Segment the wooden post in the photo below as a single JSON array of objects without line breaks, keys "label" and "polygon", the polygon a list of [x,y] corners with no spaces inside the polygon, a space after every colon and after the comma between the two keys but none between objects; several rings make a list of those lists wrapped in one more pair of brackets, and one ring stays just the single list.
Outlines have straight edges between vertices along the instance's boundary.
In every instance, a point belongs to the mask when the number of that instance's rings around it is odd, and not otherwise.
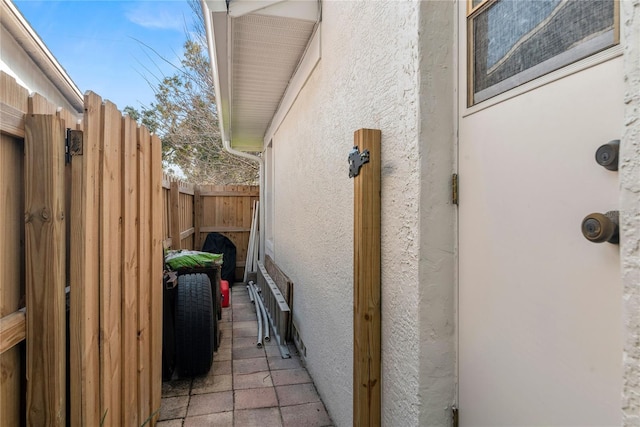
[{"label": "wooden post", "polygon": [[26,117],[25,134],[25,156],[24,177],[25,199],[25,253],[27,324],[26,332],[27,340],[27,399],[26,408],[28,425],[39,425],[64,426],[66,422],[66,350],[65,305],[65,198],[64,179],[65,175],[64,124],[60,119],[52,115],[30,115]]},{"label": "wooden post", "polygon": [[171,249],[177,250],[182,248],[180,234],[180,200],[179,183],[173,180],[170,185],[170,236],[172,240],[172,244]]},{"label": "wooden post", "polygon": [[152,426],[158,420],[161,405],[162,371],[163,309],[163,243],[162,217],[157,213],[163,208],[162,193],[162,142],[158,136],[154,135],[151,138],[151,148],[150,152],[151,162],[151,184],[149,190],[151,194],[151,240],[152,244],[151,251],[151,288],[150,293],[151,303],[150,307],[151,315],[151,413],[153,417]]},{"label": "wooden post", "polygon": [[353,399],[353,426],[381,426],[381,418],[381,269],[380,265],[381,257],[380,217],[381,203],[380,191],[381,171],[381,130],[361,129],[354,133],[354,145],[362,151],[369,150],[369,163],[363,165],[354,181],[354,334]]},{"label": "wooden post", "polygon": [[70,297],[71,301],[70,314],[70,351],[71,425],[100,425],[100,382],[99,359],[99,225],[99,188],[98,184],[101,98],[94,93],[88,92],[83,100],[85,104],[83,146],[82,154],[74,156],[72,162],[71,213],[70,217],[71,229]]},{"label": "wooden post", "polygon": [[202,204],[201,189],[199,185],[196,185],[194,189],[194,194],[193,198],[194,202],[193,212],[194,218],[194,250],[201,250],[202,246],[202,241],[201,236],[200,229],[202,225],[203,217],[203,209]]}]

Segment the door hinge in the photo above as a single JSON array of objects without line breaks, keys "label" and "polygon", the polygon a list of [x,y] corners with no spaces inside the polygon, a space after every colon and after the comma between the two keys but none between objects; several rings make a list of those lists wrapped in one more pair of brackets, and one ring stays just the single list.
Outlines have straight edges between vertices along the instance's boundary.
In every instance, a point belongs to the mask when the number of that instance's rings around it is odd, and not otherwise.
[{"label": "door hinge", "polygon": [[83,155],[83,132],[80,130],[73,130],[68,127],[66,131],[65,144],[65,161],[68,165],[71,161],[72,156],[77,155]]},{"label": "door hinge", "polygon": [[452,427],[458,427],[459,425],[459,410],[456,405],[454,405],[451,407],[452,417]]},{"label": "door hinge", "polygon": [[458,174],[454,173],[452,176],[452,202],[454,205],[458,205]]}]

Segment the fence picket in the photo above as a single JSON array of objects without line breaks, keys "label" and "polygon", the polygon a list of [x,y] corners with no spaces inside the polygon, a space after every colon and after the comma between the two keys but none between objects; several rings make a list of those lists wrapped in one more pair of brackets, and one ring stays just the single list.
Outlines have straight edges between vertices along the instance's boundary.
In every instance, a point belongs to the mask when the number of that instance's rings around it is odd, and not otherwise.
[{"label": "fence picket", "polygon": [[99,227],[100,249],[100,367],[101,393],[101,409],[103,425],[115,425],[121,418],[121,278],[121,261],[122,239],[121,218],[121,115],[114,104],[107,101],[102,104],[101,112],[100,171],[100,222]]},{"label": "fence picket", "polygon": [[138,417],[137,369],[138,357],[138,344],[137,340],[138,322],[138,309],[137,294],[139,270],[137,245],[138,227],[138,197],[139,191],[137,183],[138,176],[137,161],[137,127],[136,122],[126,115],[123,119],[122,136],[124,143],[122,155],[122,169],[123,191],[122,195],[123,229],[123,239],[122,243],[123,263],[122,292],[123,304],[122,311],[122,408],[123,406],[121,425],[125,426],[138,427],[142,424]]},{"label": "fence picket", "polygon": [[26,404],[27,420],[30,425],[41,425],[64,426],[66,421],[66,380],[65,283],[65,223],[64,154],[64,126],[60,119],[51,115],[31,115],[27,117],[25,127],[25,227],[25,256],[27,312],[27,394]]},{"label": "fence picket", "polygon": [[88,91],[85,97],[85,112],[83,120],[84,137],[83,154],[75,156],[72,161],[71,234],[71,249],[70,284],[71,288],[70,327],[71,338],[70,347],[71,370],[70,375],[71,399],[71,425],[100,425],[100,376],[98,347],[99,339],[99,240],[98,229],[99,195],[98,180],[99,168],[100,114],[102,99],[94,93]]},{"label": "fence picket", "polygon": [[138,397],[139,420],[143,422],[148,418],[151,412],[151,358],[150,315],[149,311],[151,302],[151,259],[150,255],[151,247],[150,241],[151,237],[151,219],[152,213],[150,208],[151,198],[149,193],[151,177],[151,160],[150,156],[149,131],[143,127],[138,127],[137,132],[137,142],[138,186],[139,190],[138,197],[139,226],[138,235],[139,272],[138,293]]}]

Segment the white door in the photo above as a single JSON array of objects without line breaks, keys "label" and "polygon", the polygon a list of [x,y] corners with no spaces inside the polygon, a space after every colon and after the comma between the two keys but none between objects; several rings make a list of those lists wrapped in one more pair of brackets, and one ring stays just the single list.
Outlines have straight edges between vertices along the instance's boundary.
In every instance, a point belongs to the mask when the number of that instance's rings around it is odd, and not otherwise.
[{"label": "white door", "polygon": [[588,213],[618,210],[618,174],[595,163],[596,148],[620,137],[623,124],[623,92],[621,46],[617,44],[618,8],[614,1],[525,0],[472,0],[470,5],[461,0],[459,10],[459,281],[459,417],[461,426],[615,426],[621,424],[622,352],[621,287],[618,244],[589,242],[581,233],[581,222]]}]

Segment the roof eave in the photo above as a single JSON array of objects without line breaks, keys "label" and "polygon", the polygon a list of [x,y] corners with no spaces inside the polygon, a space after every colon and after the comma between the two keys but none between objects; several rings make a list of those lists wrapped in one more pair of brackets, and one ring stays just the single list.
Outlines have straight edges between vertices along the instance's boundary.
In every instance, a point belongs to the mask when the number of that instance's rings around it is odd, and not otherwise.
[{"label": "roof eave", "polygon": [[[222,139],[230,141],[231,148],[242,151],[262,151],[263,147],[264,136],[270,125],[266,126],[262,134],[255,133],[249,137],[243,130],[254,124],[238,119],[238,115],[232,120],[233,97],[234,89],[232,80],[233,66],[233,58],[232,31],[235,20],[250,15],[282,19],[290,19],[292,23],[302,21],[315,23],[319,21],[319,5],[318,0],[297,1],[285,0],[232,0],[229,4],[224,0],[201,0],[207,35],[208,48],[211,61],[219,123]],[[286,88],[273,101],[278,105],[285,92]],[[294,73],[286,75],[282,73],[280,77],[286,81],[290,80]],[[301,60],[304,54],[304,49],[297,58],[297,64]],[[272,116],[268,118],[270,123],[277,111],[277,107]],[[237,127],[243,129],[233,129]]]},{"label": "roof eave", "polygon": [[82,93],[64,69],[56,59],[37,34],[14,5],[9,0],[2,0],[1,15],[2,24],[29,56],[76,110],[79,114],[84,111],[84,102]]}]

